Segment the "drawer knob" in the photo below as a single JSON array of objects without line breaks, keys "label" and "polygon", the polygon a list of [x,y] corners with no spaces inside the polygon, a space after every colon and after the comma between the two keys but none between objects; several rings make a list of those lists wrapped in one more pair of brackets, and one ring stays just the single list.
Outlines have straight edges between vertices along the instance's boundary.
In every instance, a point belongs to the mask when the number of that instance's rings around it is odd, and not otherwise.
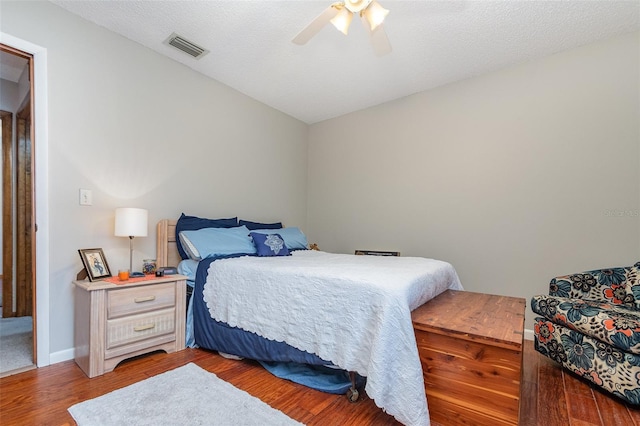
[{"label": "drawer knob", "polygon": [[148,324],[134,327],[134,331],[137,332],[139,332],[155,328],[155,323],[150,323],[152,324]]},{"label": "drawer knob", "polygon": [[148,296],[139,298],[135,298],[134,301],[136,303],[142,303],[155,300],[156,296],[154,295],[150,295],[152,296]]}]

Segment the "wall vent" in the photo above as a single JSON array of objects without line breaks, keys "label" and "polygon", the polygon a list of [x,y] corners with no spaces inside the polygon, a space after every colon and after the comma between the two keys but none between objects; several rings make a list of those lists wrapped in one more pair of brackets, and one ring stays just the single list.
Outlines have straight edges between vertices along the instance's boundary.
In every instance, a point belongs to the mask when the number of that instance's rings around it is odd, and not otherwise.
[{"label": "wall vent", "polygon": [[179,35],[173,32],[165,41],[164,43],[180,50],[184,52],[197,59],[199,59],[203,56],[207,54],[209,51],[203,48]]}]

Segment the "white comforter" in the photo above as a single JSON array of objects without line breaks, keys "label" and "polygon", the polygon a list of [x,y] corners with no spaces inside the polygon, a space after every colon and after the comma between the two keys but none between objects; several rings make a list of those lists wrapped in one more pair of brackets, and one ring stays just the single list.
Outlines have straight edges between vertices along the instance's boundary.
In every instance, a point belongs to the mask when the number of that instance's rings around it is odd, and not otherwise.
[{"label": "white comforter", "polygon": [[463,290],[454,268],[448,263],[431,259],[406,257],[355,256],[314,251],[298,251],[287,257],[245,257],[212,262],[204,289],[204,299],[213,318],[273,340],[281,341],[330,361],[344,370],[355,371],[367,378],[365,390],[377,405],[406,425],[430,425],[421,366],[409,312],[447,289]]}]

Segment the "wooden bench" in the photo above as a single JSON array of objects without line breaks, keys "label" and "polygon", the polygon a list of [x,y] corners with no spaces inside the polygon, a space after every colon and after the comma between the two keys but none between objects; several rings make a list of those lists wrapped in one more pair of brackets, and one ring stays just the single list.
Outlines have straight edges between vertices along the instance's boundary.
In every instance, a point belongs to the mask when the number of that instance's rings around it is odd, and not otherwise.
[{"label": "wooden bench", "polygon": [[422,367],[429,410],[432,422],[449,425],[458,424],[485,425],[517,425],[519,418],[523,347],[523,337],[525,309],[525,299],[461,291],[448,290],[412,312],[412,318]]}]

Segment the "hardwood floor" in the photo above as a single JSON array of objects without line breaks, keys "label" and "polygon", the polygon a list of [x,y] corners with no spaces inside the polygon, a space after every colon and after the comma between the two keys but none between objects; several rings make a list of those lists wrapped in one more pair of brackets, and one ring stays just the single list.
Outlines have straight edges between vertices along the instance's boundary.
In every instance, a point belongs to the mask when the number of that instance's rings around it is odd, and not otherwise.
[{"label": "hardwood floor", "polygon": [[[173,354],[157,353],[122,362],[113,372],[89,380],[73,361],[69,361],[6,377],[0,379],[0,425],[75,425],[67,410],[70,406],[188,363],[192,362],[257,397],[295,419],[308,425],[398,425],[395,420],[380,410],[366,395],[356,404],[349,403],[344,396],[326,394],[274,377],[256,363],[247,361],[231,361],[211,352],[195,349],[188,349]],[[526,341],[525,346],[521,414],[520,424],[528,426],[537,425],[545,426],[566,425],[576,426],[597,425],[607,426],[618,425],[640,426],[640,410],[629,407],[570,374],[566,373],[556,364],[535,352],[531,341]]]}]

